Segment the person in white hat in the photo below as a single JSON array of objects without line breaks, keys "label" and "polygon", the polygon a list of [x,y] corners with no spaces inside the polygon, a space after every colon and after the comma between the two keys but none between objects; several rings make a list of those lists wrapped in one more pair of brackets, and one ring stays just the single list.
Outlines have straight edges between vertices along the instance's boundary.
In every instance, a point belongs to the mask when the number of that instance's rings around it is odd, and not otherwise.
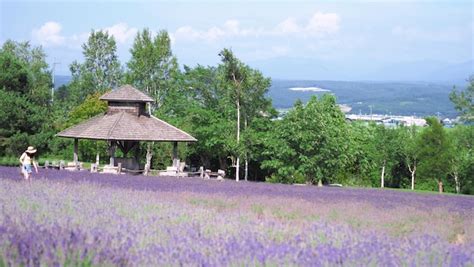
[{"label": "person in white hat", "polygon": [[27,150],[22,154],[19,160],[20,160],[23,175],[24,175],[25,180],[29,179],[32,172],[32,165],[35,169],[36,173],[38,173],[38,167],[34,157],[37,150],[32,146],[29,146]]}]

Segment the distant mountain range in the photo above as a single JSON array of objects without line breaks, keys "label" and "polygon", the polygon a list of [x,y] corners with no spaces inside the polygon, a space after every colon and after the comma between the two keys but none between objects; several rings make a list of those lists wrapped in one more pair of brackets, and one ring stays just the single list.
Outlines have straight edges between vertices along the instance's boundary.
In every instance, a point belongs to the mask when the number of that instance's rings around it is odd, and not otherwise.
[{"label": "distant mountain range", "polygon": [[[274,106],[278,109],[284,109],[291,108],[296,100],[299,99],[306,103],[312,95],[320,95],[326,93],[334,94],[337,98],[338,103],[347,105],[352,108],[350,113],[356,113],[368,114],[371,112],[375,114],[413,115],[422,116],[439,115],[443,117],[455,117],[457,114],[452,104],[449,99],[449,94],[452,90],[455,84],[459,90],[466,89],[467,82],[458,82],[457,86],[454,82],[412,82],[408,81],[402,82],[370,81],[328,81],[306,80],[285,80],[273,79],[271,87],[267,95],[272,99]],[[67,83],[71,80],[71,76],[63,76],[55,75],[56,88]]]},{"label": "distant mountain range", "polygon": [[[267,76],[274,78],[289,80],[339,80],[362,81],[368,80],[373,81],[411,81],[448,82],[450,83],[461,84],[467,80],[469,76],[474,74],[474,60],[471,60],[454,64],[443,62],[427,60],[423,61],[407,62],[388,64],[382,64],[378,67],[376,63],[369,62],[356,67],[349,66],[344,62],[338,62],[319,60],[304,58],[276,58],[259,61],[250,62],[250,66],[261,70]],[[298,70],[296,75],[294,70]]]},{"label": "distant mountain range", "polygon": [[56,75],[54,76],[55,82],[55,89],[57,89],[62,86],[68,84],[71,80],[72,79],[71,76],[61,75]]}]

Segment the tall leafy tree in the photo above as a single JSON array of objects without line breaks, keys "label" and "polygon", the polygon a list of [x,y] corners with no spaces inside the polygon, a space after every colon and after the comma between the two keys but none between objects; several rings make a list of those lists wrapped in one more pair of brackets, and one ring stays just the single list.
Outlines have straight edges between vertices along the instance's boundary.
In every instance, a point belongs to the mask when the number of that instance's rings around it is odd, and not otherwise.
[{"label": "tall leafy tree", "polygon": [[87,42],[82,45],[84,60],[83,64],[75,61],[70,65],[70,69],[72,76],[71,89],[75,97],[76,103],[80,103],[85,100],[88,95],[96,92],[101,93],[114,88],[120,84],[122,77],[122,69],[117,54],[117,47],[114,37],[107,32],[102,30],[96,31],[92,30]]},{"label": "tall leafy tree", "polygon": [[301,176],[309,183],[315,183],[316,181],[333,182],[349,161],[348,149],[349,143],[347,139],[348,133],[348,127],[343,114],[337,104],[334,96],[326,94],[319,98],[313,96],[305,106],[299,101],[294,107],[282,120],[278,122],[272,133],[272,137],[268,140],[265,153],[270,157],[263,162],[263,166],[274,171],[273,180],[280,182],[288,182]]},{"label": "tall leafy tree", "polygon": [[418,148],[419,140],[419,131],[415,125],[410,127],[404,127],[400,128],[399,133],[400,131],[401,137],[400,141],[401,147],[400,152],[404,160],[404,163],[408,169],[410,173],[411,177],[411,190],[415,190],[415,180],[417,167],[418,163],[419,153],[419,146]]},{"label": "tall leafy tree", "polygon": [[50,113],[50,94],[51,78],[45,58],[46,56],[40,47],[31,47],[28,42],[18,43],[9,40],[5,42],[0,50],[0,154],[6,154],[10,155],[19,153],[29,144],[37,146],[42,151],[47,150],[49,140],[53,134],[50,127],[49,115]]},{"label": "tall leafy tree", "polygon": [[127,82],[144,91],[156,100],[155,107],[160,107],[165,104],[167,96],[171,95],[173,90],[177,90],[180,79],[180,73],[176,57],[172,53],[169,34],[165,31],[159,31],[154,38],[151,33],[147,28],[142,31],[137,33],[132,47],[130,50],[132,56],[130,60],[127,64],[128,69],[127,78]]},{"label": "tall leafy tree", "polygon": [[259,122],[265,124],[265,118],[269,119],[274,113],[270,98],[265,97],[271,84],[270,78],[264,77],[260,71],[252,69],[245,65],[247,75],[243,87],[242,104],[241,102],[244,123],[243,126],[244,136],[243,134],[244,143],[243,147],[245,159],[244,180],[248,181],[249,159],[252,159],[253,153],[250,153],[253,145],[252,138],[258,137],[259,127],[253,128],[253,124],[256,119],[260,119]]},{"label": "tall leafy tree", "polygon": [[235,147],[233,143],[233,128],[232,120],[229,120],[233,115],[231,106],[228,103],[227,91],[223,88],[222,74],[221,76],[222,68],[216,67],[206,67],[198,65],[194,68],[185,67],[184,78],[184,84],[180,91],[181,96],[186,96],[187,100],[174,113],[177,115],[169,120],[178,119],[177,124],[185,128],[190,126],[189,132],[198,139],[197,143],[191,147],[192,149],[191,153],[207,168],[211,168],[213,161],[217,161],[220,169],[227,170],[227,160],[230,152]]},{"label": "tall leafy tree", "polygon": [[464,188],[468,191],[474,187],[474,126],[458,125],[449,132],[448,136],[451,144],[450,157],[450,174],[454,180],[456,193],[461,193]]},{"label": "tall leafy tree", "polygon": [[474,121],[474,74],[469,79],[469,84],[465,91],[457,92],[455,87],[449,96],[451,101],[455,104],[455,108],[461,113],[461,118],[465,121],[470,122]]},{"label": "tall leafy tree", "polygon": [[[233,52],[229,49],[223,49],[219,54],[223,63],[224,73],[225,80],[229,83],[230,92],[230,96],[233,101],[235,105],[236,111],[236,139],[237,147],[240,143],[241,123],[241,105],[243,94],[243,84],[246,79],[247,73],[247,69],[243,63],[239,59],[234,56]],[[235,165],[236,171],[235,175],[236,177],[236,181],[240,181],[240,154],[241,153],[237,152]]]},{"label": "tall leafy tree", "polygon": [[[240,181],[240,157],[245,154],[245,180],[247,180],[248,174],[248,147],[241,144],[241,137],[242,129],[247,130],[255,117],[270,116],[271,102],[265,95],[269,88],[271,83],[270,79],[265,77],[257,70],[252,69],[237,58],[230,49],[223,49],[219,54],[221,57],[222,63],[221,68],[223,72],[223,87],[228,87],[228,97],[231,103],[235,104],[236,118],[236,159],[235,163],[236,173],[236,181]],[[251,135],[247,135],[249,138]]]},{"label": "tall leafy tree", "polygon": [[443,191],[443,180],[446,184],[446,179],[450,169],[450,144],[446,133],[443,127],[437,118],[433,117],[427,118],[428,127],[423,130],[420,136],[419,143],[419,157],[420,161],[419,166],[419,172],[420,176],[436,181],[438,185],[438,189],[441,194]]},{"label": "tall leafy tree", "polygon": [[347,139],[350,143],[348,152],[349,156],[349,161],[344,171],[341,182],[342,183],[350,185],[365,186],[379,186],[379,180],[373,178],[379,173],[377,160],[378,151],[376,145],[376,125],[371,124],[367,125],[356,121],[349,124],[349,134]]}]

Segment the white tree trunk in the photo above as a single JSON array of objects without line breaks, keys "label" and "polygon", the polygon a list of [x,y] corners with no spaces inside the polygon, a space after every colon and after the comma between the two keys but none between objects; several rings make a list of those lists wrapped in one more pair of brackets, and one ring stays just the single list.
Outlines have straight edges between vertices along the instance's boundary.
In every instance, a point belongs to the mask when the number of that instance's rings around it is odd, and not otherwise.
[{"label": "white tree trunk", "polygon": [[245,176],[245,181],[248,181],[248,161],[249,160],[245,159],[245,173],[244,178]]},{"label": "white tree trunk", "polygon": [[[247,181],[248,181],[248,155],[246,151],[245,163],[245,167],[244,180]],[[247,130],[247,126],[248,120],[247,122],[247,117],[245,117],[244,122],[244,130]]]},{"label": "white tree trunk", "polygon": [[410,165],[408,165],[409,170],[411,174],[411,190],[414,190],[415,188],[415,181],[416,165],[416,161],[415,161],[412,169]]},{"label": "white tree trunk", "polygon": [[384,159],[383,163],[381,175],[381,188],[384,188],[384,182],[385,166],[386,162]]},{"label": "white tree trunk", "polygon": [[[239,145],[240,139],[240,102],[238,98],[236,102],[237,108],[237,145]],[[241,156],[237,155],[236,166],[236,181],[239,181],[239,173],[240,161],[240,157]]]},{"label": "white tree trunk", "polygon": [[460,183],[458,173],[457,171],[452,174],[454,174],[455,184],[456,193],[459,194],[460,192]]}]

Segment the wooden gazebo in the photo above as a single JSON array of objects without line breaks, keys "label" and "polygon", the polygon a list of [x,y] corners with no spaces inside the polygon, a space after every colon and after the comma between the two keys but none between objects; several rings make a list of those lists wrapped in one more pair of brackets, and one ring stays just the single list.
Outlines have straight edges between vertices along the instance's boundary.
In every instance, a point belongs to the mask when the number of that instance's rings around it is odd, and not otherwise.
[{"label": "wooden gazebo", "polygon": [[[104,140],[108,142],[109,148],[110,162],[109,167],[115,167],[119,161],[123,168],[134,170],[139,169],[138,152],[140,141],[151,142],[173,142],[174,146],[173,151],[173,166],[178,167],[178,142],[193,142],[198,141],[187,133],[151,115],[147,109],[147,105],[154,101],[151,97],[129,85],[124,85],[101,96],[100,99],[108,102],[108,109],[105,114],[99,115],[77,125],[71,127],[57,134],[58,137],[74,138],[74,163],[78,162],[78,139]],[[119,159],[115,159],[115,152],[117,146],[123,153],[124,157]],[[131,150],[135,150],[134,157],[126,157]]]}]

